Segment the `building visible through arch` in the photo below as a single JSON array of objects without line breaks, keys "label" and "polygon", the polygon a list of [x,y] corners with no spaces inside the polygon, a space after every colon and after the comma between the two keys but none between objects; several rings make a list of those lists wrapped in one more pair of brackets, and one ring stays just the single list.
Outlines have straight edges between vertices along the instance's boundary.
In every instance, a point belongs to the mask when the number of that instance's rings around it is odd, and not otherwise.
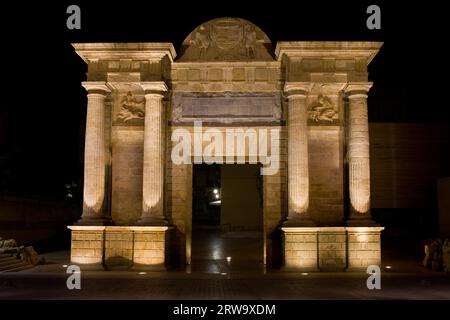
[{"label": "building visible through arch", "polygon": [[[378,42],[328,42],[309,41],[278,42],[274,50],[269,38],[256,26],[246,20],[235,18],[219,18],[204,23],[190,33],[177,55],[171,43],[79,43],[72,46],[88,65],[88,81],[83,83],[88,97],[85,156],[83,215],[77,224],[69,227],[72,231],[71,259],[73,263],[102,266],[107,268],[124,267],[155,269],[189,264],[191,259],[192,215],[192,172],[194,163],[223,162],[262,163],[262,168],[274,168],[262,176],[264,241],[265,264],[276,265],[274,260],[280,257],[286,269],[299,270],[360,270],[381,262],[380,233],[382,229],[370,217],[370,168],[367,96],[372,84],[368,80],[367,67],[383,44]],[[184,136],[191,137],[188,154],[173,160],[188,149],[177,149]],[[231,132],[244,132],[241,145],[235,135],[233,147],[225,142]]]}]

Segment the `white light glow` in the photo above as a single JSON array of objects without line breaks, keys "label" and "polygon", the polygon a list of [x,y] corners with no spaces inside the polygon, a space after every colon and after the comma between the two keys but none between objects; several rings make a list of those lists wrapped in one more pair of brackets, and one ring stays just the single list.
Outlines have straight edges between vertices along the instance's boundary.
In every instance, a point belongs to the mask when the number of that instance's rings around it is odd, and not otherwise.
[{"label": "white light glow", "polygon": [[219,195],[217,193],[215,196],[216,199],[219,199]]},{"label": "white light glow", "polygon": [[213,192],[214,194],[218,194],[218,189],[214,189]]},{"label": "white light glow", "polygon": [[229,256],[227,257],[226,258],[227,262],[230,263],[231,261],[231,257]]},{"label": "white light glow", "polygon": [[307,273],[301,273],[301,275],[306,276],[310,275]]},{"label": "white light glow", "polygon": [[144,275],[148,273],[145,272],[139,272],[139,275]]}]

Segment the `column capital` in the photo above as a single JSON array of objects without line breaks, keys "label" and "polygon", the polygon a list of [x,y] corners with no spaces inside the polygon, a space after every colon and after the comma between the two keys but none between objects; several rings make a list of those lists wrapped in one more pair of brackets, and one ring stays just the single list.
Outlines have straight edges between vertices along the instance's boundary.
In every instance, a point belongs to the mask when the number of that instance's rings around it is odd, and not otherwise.
[{"label": "column capital", "polygon": [[363,95],[367,96],[368,91],[369,91],[373,84],[372,82],[353,82],[349,83],[345,86],[344,91],[349,97],[355,95]]},{"label": "column capital", "polygon": [[158,95],[162,96],[164,92],[168,92],[168,88],[164,81],[153,81],[151,82],[140,82],[139,84],[144,91],[145,95]]},{"label": "column capital", "polygon": [[108,86],[106,82],[94,81],[85,81],[87,82],[82,82],[82,86],[88,91],[88,94],[95,93],[101,94],[104,95],[111,92],[111,90],[109,86]]},{"label": "column capital", "polygon": [[286,82],[284,87],[284,91],[285,93],[288,97],[301,96],[307,96],[311,90],[313,86],[313,84],[308,82]]}]

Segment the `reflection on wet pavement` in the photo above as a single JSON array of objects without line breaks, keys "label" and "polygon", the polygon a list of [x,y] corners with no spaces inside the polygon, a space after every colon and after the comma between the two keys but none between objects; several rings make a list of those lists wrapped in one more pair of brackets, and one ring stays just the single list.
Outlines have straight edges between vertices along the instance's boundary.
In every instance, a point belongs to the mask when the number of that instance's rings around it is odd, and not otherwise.
[{"label": "reflection on wet pavement", "polygon": [[231,232],[221,231],[219,227],[202,228],[200,227],[193,230],[192,249],[192,262],[190,268],[190,272],[197,272],[223,274],[238,273],[242,271],[264,272],[263,255],[263,237],[262,233],[252,232]]}]

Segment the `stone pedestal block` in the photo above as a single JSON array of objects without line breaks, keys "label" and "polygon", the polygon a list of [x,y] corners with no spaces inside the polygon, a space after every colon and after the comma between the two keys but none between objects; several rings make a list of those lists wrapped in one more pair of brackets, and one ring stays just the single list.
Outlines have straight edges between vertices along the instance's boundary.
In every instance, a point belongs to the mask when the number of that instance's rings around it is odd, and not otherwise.
[{"label": "stone pedestal block", "polygon": [[318,257],[317,242],[318,232],[318,228],[298,227],[282,227],[283,235],[283,243],[284,265],[285,270],[290,271],[318,271],[317,261]]},{"label": "stone pedestal block", "polygon": [[380,237],[383,227],[347,227],[348,263],[348,270],[353,271],[365,271],[369,265],[376,265],[381,266],[381,241]]},{"label": "stone pedestal block", "polygon": [[158,270],[165,270],[168,264],[170,237],[170,228],[166,226],[152,227],[144,226],[146,227],[133,227],[134,233],[133,264],[133,269]]},{"label": "stone pedestal block", "polygon": [[67,228],[71,229],[72,236],[71,243],[71,263],[78,265],[83,266],[83,269],[89,268],[90,269],[103,269],[104,241],[104,234],[105,226],[70,226]]},{"label": "stone pedestal block", "polygon": [[303,272],[306,271],[365,271],[369,265],[381,265],[381,249],[380,234],[384,227],[282,227],[283,239],[284,266],[286,270]]},{"label": "stone pedestal block", "polygon": [[171,228],[166,226],[69,226],[72,231],[71,263],[79,265],[83,269],[102,268],[110,270],[113,269],[127,269],[131,268],[141,270],[165,270],[168,265],[168,255],[169,237]]}]

